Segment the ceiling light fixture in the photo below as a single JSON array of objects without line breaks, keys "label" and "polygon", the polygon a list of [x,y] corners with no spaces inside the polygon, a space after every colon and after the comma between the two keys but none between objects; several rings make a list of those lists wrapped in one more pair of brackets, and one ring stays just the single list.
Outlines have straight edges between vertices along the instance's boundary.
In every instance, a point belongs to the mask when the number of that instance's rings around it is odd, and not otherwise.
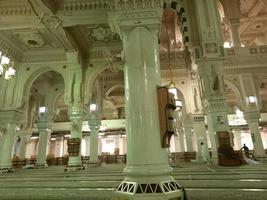
[{"label": "ceiling light fixture", "polygon": [[[180,111],[182,108],[182,102],[180,98],[178,96],[178,91],[175,84],[173,80],[172,67],[170,59],[170,44],[171,46],[170,36],[167,25],[167,20],[166,11],[165,9],[164,17],[165,27],[168,39],[168,45],[167,52],[168,64],[170,72],[170,80],[171,78],[169,85],[168,84],[168,89],[169,93],[173,94],[174,96],[175,103],[176,107],[176,109]],[[175,59],[176,57],[176,51],[175,53]],[[175,49],[174,50],[175,52]]]},{"label": "ceiling light fixture", "polygon": [[15,73],[16,71],[14,67],[14,62],[10,62],[10,59],[0,51],[0,76],[1,78],[4,74],[4,79],[7,80],[9,80],[15,76]]}]

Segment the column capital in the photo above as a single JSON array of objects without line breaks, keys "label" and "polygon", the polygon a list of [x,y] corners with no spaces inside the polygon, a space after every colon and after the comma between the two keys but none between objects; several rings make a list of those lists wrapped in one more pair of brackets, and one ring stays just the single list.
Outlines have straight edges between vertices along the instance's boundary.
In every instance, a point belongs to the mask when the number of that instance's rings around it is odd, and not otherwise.
[{"label": "column capital", "polygon": [[41,120],[37,122],[37,127],[40,132],[45,132],[49,131],[49,127],[50,127],[48,120]]},{"label": "column capital", "polygon": [[90,129],[99,129],[101,125],[101,121],[97,119],[91,119],[87,121],[89,122],[88,123],[90,127]]},{"label": "column capital", "polygon": [[131,0],[110,0],[110,5],[113,11],[114,10],[129,10],[144,9],[148,8],[163,7],[163,0],[147,0],[143,1]]},{"label": "column capital", "polygon": [[23,122],[24,118],[23,112],[16,110],[4,110],[0,111],[0,123],[5,125],[10,124],[19,124]]},{"label": "column capital", "polygon": [[205,117],[204,114],[193,114],[192,117],[192,121],[195,123],[200,122],[198,123],[203,123],[205,121]]},{"label": "column capital", "polygon": [[186,117],[183,122],[184,128],[192,128],[192,114],[190,113],[185,115],[187,116]]},{"label": "column capital", "polygon": [[158,31],[160,27],[162,19],[162,14],[163,10],[162,8],[158,6],[159,7],[155,7],[140,9],[133,9],[118,10],[112,11],[107,13],[108,19],[109,24],[112,31],[118,33],[122,39],[122,34],[123,32],[127,32],[138,26],[144,26],[150,29],[155,29]]},{"label": "column capital", "polygon": [[229,24],[232,26],[240,26],[240,19],[238,18],[230,18],[229,20]]},{"label": "column capital", "polygon": [[18,131],[18,136],[25,138],[24,137],[26,138],[31,136],[32,135],[32,131],[30,130],[23,129]]},{"label": "column capital", "polygon": [[73,106],[69,107],[68,113],[69,115],[69,117],[71,121],[76,120],[82,120],[85,114],[85,112],[83,108],[81,106],[77,105],[78,106]]},{"label": "column capital", "polygon": [[66,55],[67,61],[69,65],[69,67],[73,68],[73,66],[77,66],[78,65],[80,66],[79,56],[79,52],[77,51],[73,51],[69,52],[66,52]]}]

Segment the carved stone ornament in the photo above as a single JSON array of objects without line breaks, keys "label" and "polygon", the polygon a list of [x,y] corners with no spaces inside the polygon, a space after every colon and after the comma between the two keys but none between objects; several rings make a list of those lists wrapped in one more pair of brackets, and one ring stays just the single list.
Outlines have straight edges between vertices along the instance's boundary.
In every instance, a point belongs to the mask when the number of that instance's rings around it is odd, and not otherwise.
[{"label": "carved stone ornament", "polygon": [[216,43],[206,43],[205,46],[205,50],[207,54],[217,54],[218,52],[218,47]]},{"label": "carved stone ornament", "polygon": [[44,46],[45,44],[45,43],[41,35],[37,32],[24,32],[22,33],[16,33],[15,36],[22,42],[27,46],[29,47],[33,47],[40,48]]},{"label": "carved stone ornament", "polygon": [[63,21],[56,16],[49,15],[45,14],[43,14],[40,18],[40,22],[44,24],[47,28],[56,29],[60,26],[61,26]]},{"label": "carved stone ornament", "polygon": [[161,0],[145,0],[147,1],[139,0],[115,0],[117,1],[110,2],[110,7],[115,10],[135,9],[140,9],[151,8],[162,7],[163,5],[163,1]]},{"label": "carved stone ornament", "polygon": [[93,27],[89,27],[89,32],[88,34],[89,40],[93,41],[102,42],[106,42],[106,43],[114,41],[119,41],[120,39],[119,35],[111,31],[108,25],[100,24],[102,25],[97,25]]}]

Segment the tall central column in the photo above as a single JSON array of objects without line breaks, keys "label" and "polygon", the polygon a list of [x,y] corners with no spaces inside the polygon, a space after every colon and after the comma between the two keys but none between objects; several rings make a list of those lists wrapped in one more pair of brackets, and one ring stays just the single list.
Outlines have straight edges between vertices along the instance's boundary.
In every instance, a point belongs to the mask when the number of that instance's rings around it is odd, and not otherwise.
[{"label": "tall central column", "polygon": [[[180,193],[179,187],[175,181],[170,175],[171,169],[168,163],[168,150],[161,147],[161,139],[159,125],[159,119],[157,97],[157,86],[160,85],[160,69],[158,39],[159,28],[161,23],[162,9],[156,9],[132,10],[108,13],[108,17],[111,27],[115,31],[119,31],[123,41],[123,47],[125,55],[124,77],[125,79],[125,105],[127,144],[127,164],[124,170],[126,177],[117,190],[117,195],[127,197],[131,196],[131,199],[150,199],[153,192],[153,199],[162,199],[179,197]],[[168,183],[174,185],[173,190],[167,187]]]},{"label": "tall central column", "polygon": [[99,163],[98,154],[98,134],[100,126],[100,121],[96,119],[91,119],[90,121],[89,119],[89,124],[91,132],[90,133],[90,164],[94,164],[93,163],[97,164]]}]

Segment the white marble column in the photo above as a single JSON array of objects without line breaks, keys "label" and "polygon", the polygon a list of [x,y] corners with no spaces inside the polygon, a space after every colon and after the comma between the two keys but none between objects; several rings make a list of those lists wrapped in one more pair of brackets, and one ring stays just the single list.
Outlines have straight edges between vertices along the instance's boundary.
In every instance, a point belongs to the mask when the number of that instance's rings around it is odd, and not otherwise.
[{"label": "white marble column", "polygon": [[193,118],[193,129],[194,133],[196,136],[197,145],[196,160],[198,162],[206,162],[209,158],[208,147],[208,143],[206,133],[206,128],[205,124],[204,117],[203,115],[194,115]]},{"label": "white marble column", "polygon": [[46,160],[47,149],[47,145],[50,139],[50,130],[48,128],[48,122],[46,121],[41,121],[37,123],[38,130],[39,134],[38,147],[37,160],[35,165],[37,166],[35,167],[45,167],[47,165]]},{"label": "white marble column", "polygon": [[85,151],[85,156],[90,156],[90,137],[91,136],[87,135],[84,137],[86,146]]},{"label": "white marble column", "polygon": [[259,128],[259,123],[260,115],[259,111],[246,111],[245,114],[245,118],[248,124],[250,131],[253,144],[254,148],[254,156],[257,158],[267,157],[264,150],[263,143],[261,135]]},{"label": "white marble column", "polygon": [[19,133],[20,141],[18,155],[19,159],[25,159],[26,157],[26,150],[27,144],[29,140],[31,135],[31,131],[25,130],[21,130]]},{"label": "white marble column", "polygon": [[179,145],[180,149],[179,152],[185,152],[185,139],[184,130],[182,128],[178,128],[178,135]]},{"label": "white marble column", "polygon": [[241,47],[241,43],[239,31],[240,24],[240,20],[238,19],[230,19],[229,21],[230,29],[230,33],[233,46],[234,47]]},{"label": "white marble column", "polygon": [[91,119],[90,121],[89,119],[89,124],[91,132],[90,133],[90,163],[97,163],[99,162],[98,155],[98,137],[99,129],[101,124],[99,120],[95,119]]},{"label": "white marble column", "polygon": [[2,128],[3,128],[1,133],[2,133],[1,137],[0,138],[2,141],[1,140],[0,155],[0,173],[3,172],[7,172],[11,170],[12,170],[12,151],[14,143],[15,128],[16,128],[15,124],[13,123],[6,123],[5,126],[1,127]]},{"label": "white marble column", "polygon": [[[116,27],[121,33],[125,58],[124,73],[125,79],[125,106],[127,142],[127,164],[124,170],[126,177],[117,190],[119,196],[125,194],[121,186],[130,184],[136,183],[136,190],[132,190],[132,199],[151,199],[150,195],[143,193],[135,196],[135,193],[142,184],[158,184],[164,182],[176,182],[170,175],[171,169],[168,162],[168,149],[161,146],[161,139],[159,125],[159,120],[157,96],[157,86],[160,85],[160,64],[159,55],[158,36],[162,13],[162,9],[154,9],[149,12],[150,18],[145,18],[139,17],[148,11],[133,10],[129,11],[132,17],[126,19],[118,12],[109,13],[108,18],[115,31]],[[159,199],[155,192],[153,199]],[[161,192],[161,199],[166,199]],[[172,194],[178,195],[176,189]],[[133,12],[137,14],[132,16]],[[134,19],[137,15],[138,19]],[[164,194],[165,197],[169,194]],[[173,198],[178,196],[171,196]]]},{"label": "white marble column", "polygon": [[56,137],[55,144],[55,157],[62,157],[63,155],[63,143],[64,137],[62,136],[58,136],[60,137]]},{"label": "white marble column", "polygon": [[193,142],[192,135],[193,137],[192,130],[192,123],[190,122],[184,122],[184,130],[186,142],[186,151],[189,152],[193,152]]},{"label": "white marble column", "polygon": [[116,135],[114,136],[115,138],[115,148],[118,148],[119,149],[119,153],[118,151],[119,155],[121,150],[120,147],[120,135]]},{"label": "white marble column", "polygon": [[[72,155],[69,156],[69,160],[67,165],[66,168],[67,171],[75,171],[84,169],[81,158],[81,145],[82,131],[83,115],[83,111],[81,107],[79,106],[73,106],[69,108],[69,116],[72,124],[71,127],[71,135],[68,141],[72,141],[77,140],[75,141],[80,141],[79,150],[78,154]],[[68,146],[68,150],[69,154],[72,154],[72,147],[70,146]]]},{"label": "white marble column", "polygon": [[237,127],[236,128],[235,127],[233,131],[234,137],[234,148],[235,150],[239,150],[241,149],[243,145],[242,146],[241,135],[241,129]]},{"label": "white marble column", "polygon": [[214,164],[218,164],[218,147],[219,147],[218,143],[217,132],[214,128],[215,128],[213,124],[214,119],[213,121],[214,116],[216,119],[216,115],[215,117],[212,113],[210,114],[208,114],[207,117],[208,131],[208,135],[210,140],[212,156],[211,159]]},{"label": "white marble column", "polygon": [[174,146],[175,144],[174,148],[175,153],[176,152],[180,152],[180,140],[178,134],[174,134],[176,135],[173,135],[174,141]]}]

